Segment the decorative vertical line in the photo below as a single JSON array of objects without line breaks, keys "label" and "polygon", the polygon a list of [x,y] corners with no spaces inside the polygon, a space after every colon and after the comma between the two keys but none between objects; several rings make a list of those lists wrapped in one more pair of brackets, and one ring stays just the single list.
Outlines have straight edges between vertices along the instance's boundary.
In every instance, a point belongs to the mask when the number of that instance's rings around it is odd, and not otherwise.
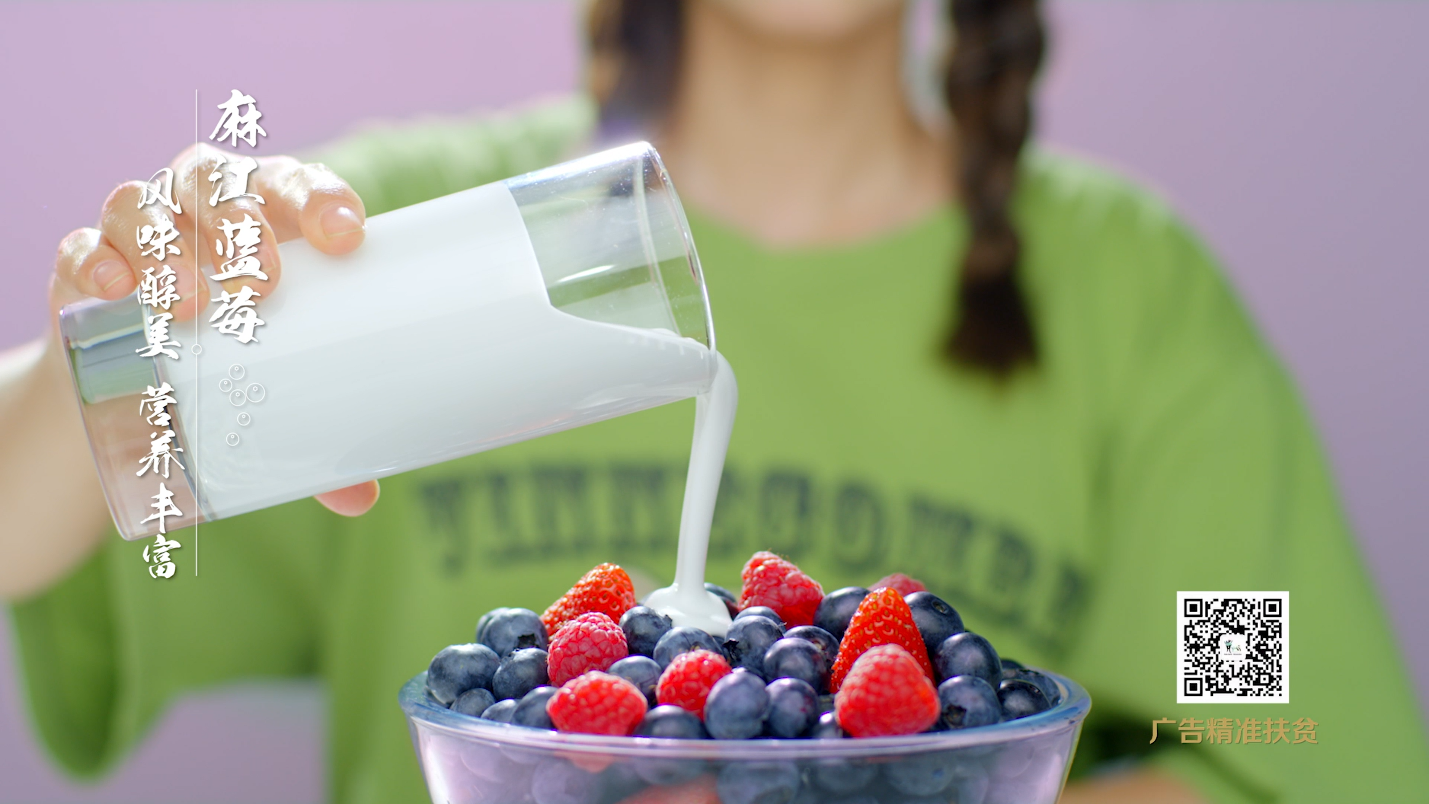
[{"label": "decorative vertical line", "polygon": [[[195,363],[194,412],[195,432],[190,444],[195,453],[190,457],[193,464],[195,521],[194,550],[194,575],[198,577],[199,523],[202,515],[201,502],[201,472],[198,455],[202,431],[199,419],[201,408],[200,372],[201,350],[199,343],[202,310],[196,310],[194,330],[193,348]],[[195,197],[192,209],[195,225],[195,236],[193,246],[195,281],[195,294],[203,279],[199,264],[200,251],[199,202],[200,191],[199,186],[199,90],[195,88],[194,124],[195,142],[194,179]]]}]

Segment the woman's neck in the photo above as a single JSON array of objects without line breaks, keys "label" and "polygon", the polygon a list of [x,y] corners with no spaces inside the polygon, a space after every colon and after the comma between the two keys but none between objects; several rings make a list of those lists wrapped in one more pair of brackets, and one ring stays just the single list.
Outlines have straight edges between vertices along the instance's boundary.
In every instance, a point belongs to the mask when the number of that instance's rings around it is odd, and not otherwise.
[{"label": "woman's neck", "polygon": [[946,141],[924,130],[908,107],[901,79],[902,27],[897,12],[846,40],[813,42],[772,39],[748,28],[714,2],[689,1],[683,62],[673,104],[658,142],[682,195],[696,208],[768,244],[788,246],[844,242],[861,239],[916,220],[950,198],[951,179]]}]

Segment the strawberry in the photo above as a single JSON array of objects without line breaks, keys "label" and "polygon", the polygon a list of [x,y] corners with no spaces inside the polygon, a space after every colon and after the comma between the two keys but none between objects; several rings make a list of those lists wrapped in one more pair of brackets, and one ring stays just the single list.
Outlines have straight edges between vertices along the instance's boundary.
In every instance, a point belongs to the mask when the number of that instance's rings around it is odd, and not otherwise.
[{"label": "strawberry", "polygon": [[594,670],[567,682],[547,703],[547,711],[557,731],[622,736],[631,735],[645,716],[647,705],[645,697],[635,685],[619,677]]},{"label": "strawberry", "polygon": [[925,731],[935,723],[941,712],[937,691],[914,656],[895,643],[870,648],[855,661],[835,699],[835,716],[840,726],[852,737],[870,737],[915,734]]},{"label": "strawberry", "polygon": [[854,614],[842,640],[830,674],[829,689],[836,693],[859,657],[873,647],[891,644],[900,646],[909,653],[931,682],[934,678],[934,673],[920,632],[902,595],[892,586],[868,593]]},{"label": "strawberry", "polygon": [[567,621],[550,640],[548,658],[548,675],[551,686],[562,686],[569,680],[590,671],[606,671],[615,662],[628,656],[626,637],[620,626],[608,616],[599,612],[587,612]]},{"label": "strawberry", "polygon": [[874,591],[884,588],[894,588],[902,595],[906,596],[915,592],[927,591],[926,586],[921,582],[902,573],[894,573],[881,579],[869,589]]},{"label": "strawberry", "polygon": [[731,672],[731,668],[723,656],[708,650],[698,649],[677,655],[660,676],[657,688],[657,700],[659,704],[670,704],[679,706],[703,718],[705,703],[711,689],[718,680]]},{"label": "strawberry", "polygon": [[822,587],[792,563],[770,552],[761,551],[754,554],[744,567],[741,574],[743,585],[740,600],[740,609],[755,606],[766,606],[774,610],[788,627],[812,625],[817,608],[823,597]]},{"label": "strawberry", "polygon": [[633,585],[627,573],[618,565],[603,563],[590,570],[564,595],[542,613],[541,619],[550,634],[554,634],[567,621],[587,612],[600,612],[618,622],[621,616],[636,604]]}]

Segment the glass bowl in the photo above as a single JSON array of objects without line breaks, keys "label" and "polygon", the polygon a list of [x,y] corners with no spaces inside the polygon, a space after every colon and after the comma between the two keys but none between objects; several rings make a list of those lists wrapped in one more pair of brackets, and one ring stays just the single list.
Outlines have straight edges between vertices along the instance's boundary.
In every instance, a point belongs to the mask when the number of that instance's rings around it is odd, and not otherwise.
[{"label": "glass bowl", "polygon": [[424,671],[405,684],[399,696],[431,798],[437,804],[807,804],[824,801],[851,804],[1054,804],[1059,796],[1091,701],[1084,689],[1069,679],[1041,670],[1061,687],[1060,704],[1038,715],[973,729],[894,737],[828,740],[686,740],[618,737],[560,733],[492,722],[449,711],[426,694]]}]

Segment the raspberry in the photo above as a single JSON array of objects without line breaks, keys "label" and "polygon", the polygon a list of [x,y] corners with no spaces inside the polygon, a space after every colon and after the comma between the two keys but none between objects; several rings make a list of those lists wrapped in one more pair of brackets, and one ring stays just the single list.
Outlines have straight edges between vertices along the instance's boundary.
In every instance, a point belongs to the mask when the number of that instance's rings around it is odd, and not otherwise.
[{"label": "raspberry", "polygon": [[835,698],[835,716],[840,726],[853,737],[869,737],[903,735],[923,732],[933,725],[939,716],[940,708],[936,690],[913,655],[898,645],[890,644],[870,648],[857,659]]},{"label": "raspberry", "polygon": [[600,612],[618,622],[622,615],[636,604],[633,585],[627,573],[617,565],[604,562],[586,573],[571,589],[544,612],[541,619],[550,634],[554,634],[565,622],[587,612]]},{"label": "raspberry", "polygon": [[883,578],[869,588],[874,591],[884,588],[894,588],[902,595],[906,596],[915,592],[926,591],[926,586],[921,582],[902,573],[894,573]]},{"label": "raspberry", "polygon": [[548,657],[548,675],[551,686],[563,686],[567,681],[590,671],[606,671],[617,661],[626,657],[628,653],[624,632],[614,620],[601,612],[588,612],[566,622],[550,641]]},{"label": "raspberry", "polygon": [[766,606],[774,610],[788,627],[811,625],[823,594],[822,587],[792,563],[772,553],[762,551],[754,554],[741,572],[743,584],[740,600],[740,609],[755,606]]},{"label": "raspberry", "polygon": [[859,657],[871,648],[881,645],[898,645],[908,652],[930,681],[934,679],[933,670],[920,632],[913,618],[910,608],[896,589],[888,587],[869,593],[859,605],[843,637],[830,676],[829,688],[836,693]]},{"label": "raspberry", "polygon": [[547,703],[547,712],[558,731],[619,736],[630,736],[643,718],[647,708],[645,697],[633,684],[619,677],[593,670],[566,683]]},{"label": "raspberry", "polygon": [[693,713],[702,718],[707,698],[711,689],[718,680],[731,672],[730,666],[722,656],[711,651],[699,649],[680,654],[675,657],[661,675],[657,688],[657,700],[659,704],[673,704]]}]

